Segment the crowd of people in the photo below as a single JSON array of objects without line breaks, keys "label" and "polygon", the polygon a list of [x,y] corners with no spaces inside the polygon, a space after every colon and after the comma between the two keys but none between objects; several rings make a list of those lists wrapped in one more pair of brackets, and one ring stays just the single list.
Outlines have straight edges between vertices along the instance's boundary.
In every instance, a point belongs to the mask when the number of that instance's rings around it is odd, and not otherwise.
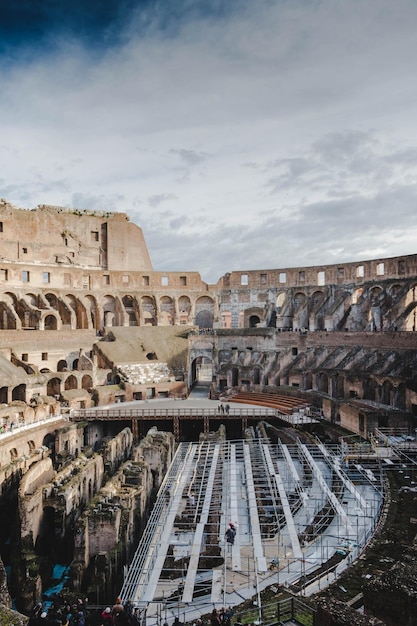
[{"label": "crowd of people", "polygon": [[[50,606],[40,603],[35,606],[27,626],[141,626],[144,617],[140,613],[140,609],[133,606],[131,600],[123,603],[121,598],[117,598],[114,605],[99,609],[88,606],[88,598],[78,600],[74,603],[68,602],[60,596],[52,602]],[[233,615],[232,607],[219,609],[214,608],[208,620],[198,619],[194,621],[193,626],[231,626],[231,619]],[[177,616],[171,626],[184,626]],[[163,626],[169,626],[166,621]]]},{"label": "crowd of people", "polygon": [[134,608],[132,602],[128,600],[124,605],[121,598],[117,598],[113,606],[108,606],[103,609],[93,609],[88,606],[88,599],[78,599],[76,603],[67,602],[64,598],[56,598],[49,607],[40,602],[35,606],[29,619],[28,626],[138,626],[142,623],[138,607]]}]

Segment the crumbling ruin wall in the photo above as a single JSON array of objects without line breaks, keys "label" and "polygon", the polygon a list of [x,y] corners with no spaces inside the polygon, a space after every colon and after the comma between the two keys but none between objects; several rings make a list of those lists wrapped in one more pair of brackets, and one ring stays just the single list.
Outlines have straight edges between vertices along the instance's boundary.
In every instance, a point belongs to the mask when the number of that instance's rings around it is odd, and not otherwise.
[{"label": "crumbling ruin wall", "polygon": [[148,517],[152,499],[159,487],[172,460],[175,450],[175,440],[172,433],[159,432],[156,428],[152,428],[138,446],[133,449],[131,460],[127,460],[90,502],[88,508],[76,523],[74,560],[70,575],[73,588],[82,589],[99,604],[101,598],[114,594],[114,586],[120,578],[124,566],[128,563]]},{"label": "crumbling ruin wall", "polygon": [[20,523],[20,528],[21,538],[30,537],[35,546],[39,534],[42,521],[43,511],[43,485],[51,481],[55,473],[50,458],[46,458],[34,464],[22,479],[18,493],[18,508]]}]

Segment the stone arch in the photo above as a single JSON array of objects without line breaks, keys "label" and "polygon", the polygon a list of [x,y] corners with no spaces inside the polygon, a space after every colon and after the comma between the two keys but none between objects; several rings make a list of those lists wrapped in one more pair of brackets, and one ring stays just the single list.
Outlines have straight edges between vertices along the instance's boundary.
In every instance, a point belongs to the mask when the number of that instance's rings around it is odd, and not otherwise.
[{"label": "stone arch", "polygon": [[390,380],[385,380],[380,387],[380,396],[379,400],[381,404],[390,405],[392,405],[392,402],[393,386]]},{"label": "stone arch", "polygon": [[261,320],[260,320],[259,316],[255,315],[251,315],[249,318],[248,323],[249,328],[254,328],[258,326],[260,324]]},{"label": "stone arch", "polygon": [[312,389],[313,387],[313,376],[311,372],[309,371],[307,372],[305,372],[304,379],[304,388],[305,390]]},{"label": "stone arch", "polygon": [[27,443],[29,451],[29,454],[31,454],[35,451],[36,447],[35,442],[32,440],[28,440]]},{"label": "stone arch", "polygon": [[44,297],[48,301],[50,308],[57,310],[58,310],[58,299],[57,295],[51,292],[47,292]]},{"label": "stone arch", "polygon": [[69,306],[73,313],[72,317],[74,318],[75,324],[75,329],[87,329],[90,327],[86,309],[85,305],[81,302],[79,298],[72,294],[66,294],[66,299]]},{"label": "stone arch", "polygon": [[85,302],[85,307],[86,313],[89,318],[89,327],[98,330],[102,327],[98,304],[96,299],[92,294],[88,294],[82,297]]},{"label": "stone arch", "polygon": [[88,391],[92,389],[93,385],[92,377],[91,376],[86,374],[82,377],[81,384],[82,389],[86,390]]},{"label": "stone arch", "polygon": [[417,331],[417,286],[415,283],[407,292],[405,300],[405,323],[403,329],[409,331]]},{"label": "stone arch", "polygon": [[61,381],[58,377],[53,377],[48,381],[47,386],[47,395],[50,396],[60,396],[61,392]]},{"label": "stone arch", "polygon": [[50,309],[52,309],[58,313],[60,317],[61,324],[68,328],[72,328],[72,315],[70,307],[59,297],[53,292],[48,292],[44,296],[49,305]]},{"label": "stone arch", "polygon": [[310,300],[310,304],[312,316],[311,328],[317,330],[324,330],[325,326],[324,310],[323,305],[325,298],[324,292],[321,290],[315,290],[311,296]]},{"label": "stone arch", "polygon": [[327,373],[323,372],[321,372],[318,376],[318,391],[327,394],[329,393],[329,381]]},{"label": "stone arch", "polygon": [[246,328],[253,328],[260,324],[265,325],[264,318],[265,320],[265,311],[264,307],[250,307],[244,311],[243,316],[243,326]]},{"label": "stone arch", "polygon": [[156,306],[155,297],[147,295],[146,296],[142,296],[141,301],[141,305],[142,317],[144,325],[150,325],[155,326],[157,325]]},{"label": "stone arch", "polygon": [[182,295],[178,300],[179,322],[181,324],[190,324],[191,301],[188,296]]},{"label": "stone arch", "polygon": [[342,374],[337,373],[336,374],[332,376],[331,385],[332,397],[337,398],[344,398],[344,386],[345,378]]},{"label": "stone arch", "polygon": [[206,328],[210,329],[213,328],[214,312],[214,302],[212,298],[208,296],[202,296],[196,299],[195,306],[195,325],[201,328]]},{"label": "stone arch", "polygon": [[307,298],[305,293],[300,291],[299,291],[294,294],[293,301],[294,309],[297,310],[305,305],[306,301]]},{"label": "stone arch", "polygon": [[277,295],[276,300],[276,308],[278,313],[280,313],[283,306],[284,306],[286,299],[286,294],[285,292],[281,292]]},{"label": "stone arch", "polygon": [[365,378],[362,383],[363,387],[363,399],[374,401],[376,400],[376,393],[378,385],[377,385],[376,381],[372,378]]},{"label": "stone arch", "polygon": [[106,295],[103,299],[103,309],[104,323],[104,327],[108,327],[117,326],[116,319],[117,321],[116,310],[116,298],[111,295]]},{"label": "stone arch", "polygon": [[311,296],[310,300],[312,309],[315,310],[320,307],[322,306],[324,299],[324,292],[321,290],[316,290]]},{"label": "stone arch", "polygon": [[64,387],[66,391],[67,390],[71,390],[79,388],[78,387],[78,382],[76,376],[72,375],[71,375],[66,378]]},{"label": "stone arch", "polygon": [[388,292],[391,296],[393,300],[397,301],[403,293],[404,289],[403,285],[402,285],[398,283],[394,283],[394,284],[388,287]]},{"label": "stone arch", "polygon": [[164,326],[171,325],[175,324],[175,311],[174,302],[172,298],[165,295],[160,298],[159,309],[160,313],[159,314],[158,325]]},{"label": "stone arch", "polygon": [[18,452],[16,448],[11,448],[10,451],[10,459],[12,462],[16,460],[18,457]]},{"label": "stone arch", "polygon": [[57,330],[58,328],[58,320],[56,315],[49,313],[45,316],[44,321],[44,329],[47,330]]},{"label": "stone arch", "polygon": [[13,388],[12,393],[12,401],[17,400],[24,401],[25,403],[26,399],[26,385],[24,384],[20,384]]},{"label": "stone arch", "polygon": [[25,298],[28,303],[32,306],[38,308],[44,308],[41,303],[40,300],[40,295],[32,292],[28,292],[30,293],[25,293]]},{"label": "stone arch", "polygon": [[57,363],[57,372],[59,372],[66,371],[68,368],[68,364],[66,360],[62,359]]},{"label": "stone arch", "polygon": [[7,404],[8,402],[8,387],[6,386],[2,386],[4,387],[0,387],[0,404]]},{"label": "stone arch", "polygon": [[[202,381],[211,382],[213,375],[213,365],[212,361],[210,357],[205,355],[197,355],[192,361],[191,368],[192,366],[192,384],[197,381]],[[180,372],[177,373],[180,374]]]},{"label": "stone arch", "polygon": [[21,322],[16,313],[15,307],[16,301],[16,297],[11,293],[7,292],[2,295],[0,302],[0,330],[15,330],[21,326]]},{"label": "stone arch", "polygon": [[127,326],[139,326],[138,317],[137,305],[134,297],[129,294],[127,294],[122,297],[122,303],[125,313],[127,322],[128,322]]}]

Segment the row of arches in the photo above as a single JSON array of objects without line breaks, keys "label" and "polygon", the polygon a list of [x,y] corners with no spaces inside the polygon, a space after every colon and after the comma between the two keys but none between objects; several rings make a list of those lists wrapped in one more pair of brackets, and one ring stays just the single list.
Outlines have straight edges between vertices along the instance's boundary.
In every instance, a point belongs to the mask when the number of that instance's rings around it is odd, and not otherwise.
[{"label": "row of arches", "polygon": [[[46,382],[45,389],[46,395],[54,397],[59,396],[65,391],[77,389],[83,389],[90,392],[93,387],[93,379],[91,375],[87,374],[81,374],[78,376],[71,374],[63,377],[59,377],[55,374],[51,373],[51,377]],[[33,389],[23,383],[15,386],[4,386],[0,387],[0,404],[8,404],[13,401],[20,401],[29,403],[33,395]]]},{"label": "row of arches", "polygon": [[252,367],[249,373],[246,368],[242,369],[235,366],[227,369],[217,375],[217,387],[222,390],[226,387],[250,387],[259,385],[266,386],[271,385],[276,386],[287,385],[297,388],[301,391],[317,391],[334,399],[343,400],[354,398],[368,400],[404,411],[408,410],[407,405],[407,396],[405,383],[394,384],[389,378],[381,379],[377,377],[368,376],[362,380],[354,380],[343,374],[330,374],[324,371],[318,372],[306,371],[299,375],[283,374],[277,374],[270,378],[260,367]]},{"label": "row of arches", "polygon": [[91,294],[56,293],[52,292],[27,292],[23,294],[8,291],[0,295],[0,329],[27,329],[50,330],[73,329],[93,329],[98,330],[113,326],[132,326],[147,325],[158,326],[192,324],[204,328],[212,328],[215,311],[215,299],[209,296],[198,296],[194,299],[185,294],[177,298],[166,295],[158,296],[149,294],[140,296],[129,294],[118,296],[111,294],[106,294],[99,298]]},{"label": "row of arches", "polygon": [[326,288],[313,290],[309,289],[293,288],[280,291],[276,294],[269,293],[265,302],[266,293],[258,294],[262,302],[248,307],[242,301],[239,305],[239,311],[236,318],[229,304],[223,304],[220,308],[221,327],[232,328],[236,320],[240,328],[263,326],[275,327],[284,330],[294,329],[323,330],[349,330],[354,331],[377,330],[416,330],[417,287],[408,282],[388,285],[368,285],[350,289],[344,285],[335,289],[330,286]]}]

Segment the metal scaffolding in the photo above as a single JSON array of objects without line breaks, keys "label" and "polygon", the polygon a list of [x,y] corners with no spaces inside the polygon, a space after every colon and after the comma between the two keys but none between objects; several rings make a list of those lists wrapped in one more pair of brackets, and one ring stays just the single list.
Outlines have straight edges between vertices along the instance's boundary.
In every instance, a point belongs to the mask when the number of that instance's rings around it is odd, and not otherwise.
[{"label": "metal scaffolding", "polygon": [[[146,611],[147,621],[158,625],[175,616],[189,621],[218,607],[238,604],[271,584],[299,587],[305,592],[308,585],[325,585],[324,574],[329,582],[360,553],[374,530],[382,502],[378,464],[361,472],[352,464],[346,466],[341,450],[318,445],[272,443],[255,437],[254,432],[246,440],[226,441],[211,440],[180,444],[159,492],[143,536],[126,574],[120,595]],[[228,543],[225,534],[230,522],[237,528],[234,543]]]}]

